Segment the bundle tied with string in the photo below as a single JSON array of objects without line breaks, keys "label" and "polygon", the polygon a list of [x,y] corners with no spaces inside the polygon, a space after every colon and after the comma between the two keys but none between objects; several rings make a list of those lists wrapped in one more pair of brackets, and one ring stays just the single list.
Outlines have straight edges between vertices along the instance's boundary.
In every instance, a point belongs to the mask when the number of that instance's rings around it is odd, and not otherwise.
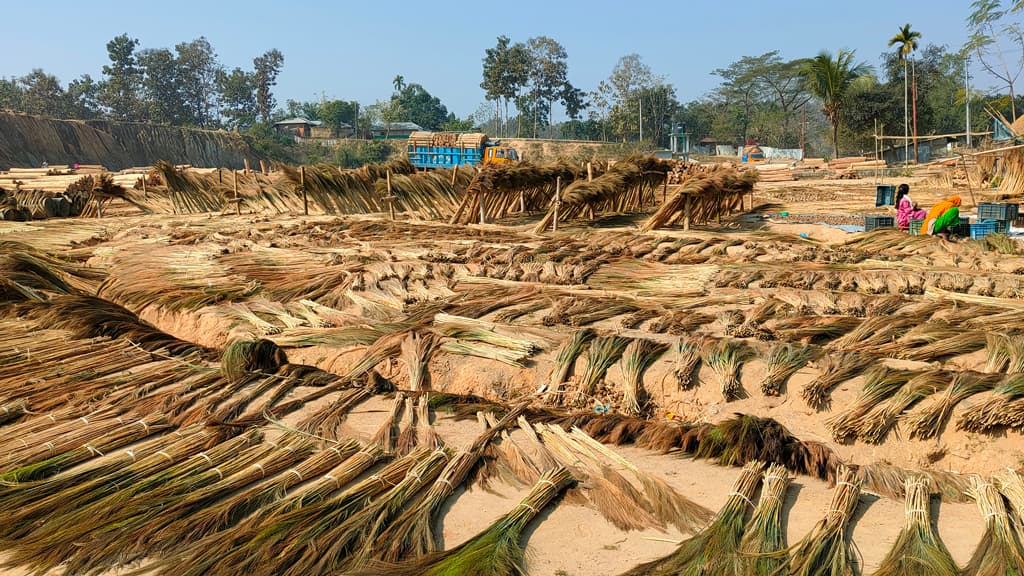
[{"label": "bundle tied with string", "polygon": [[237,382],[252,374],[275,374],[283,364],[287,364],[288,360],[283,350],[270,340],[259,339],[257,340],[238,340],[230,344],[225,350],[221,359],[221,372],[229,381]]}]

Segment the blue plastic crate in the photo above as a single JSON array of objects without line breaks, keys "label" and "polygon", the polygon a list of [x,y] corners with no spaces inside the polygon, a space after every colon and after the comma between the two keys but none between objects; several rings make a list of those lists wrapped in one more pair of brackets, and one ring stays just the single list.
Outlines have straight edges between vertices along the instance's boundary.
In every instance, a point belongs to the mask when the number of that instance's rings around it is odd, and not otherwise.
[{"label": "blue plastic crate", "polygon": [[895,219],[891,216],[885,216],[869,215],[865,217],[865,231],[870,231],[879,228],[893,228],[895,224]]},{"label": "blue plastic crate", "polygon": [[909,222],[909,231],[911,235],[919,235],[923,221],[923,219],[911,219]]},{"label": "blue plastic crate", "polygon": [[984,223],[991,223],[994,227],[995,233],[1000,233],[1004,234],[1009,232],[1009,221],[991,219],[989,220],[983,220]]},{"label": "blue plastic crate", "polygon": [[1004,221],[1008,221],[1016,219],[1019,211],[1019,205],[1011,203],[979,203],[977,207],[978,211],[978,219],[981,221],[989,220]]},{"label": "blue plastic crate", "polygon": [[996,232],[995,222],[990,221],[976,223],[970,225],[970,237],[973,239],[979,239]]},{"label": "blue plastic crate", "polygon": [[876,185],[876,201],[875,206],[894,205],[895,201],[895,195],[896,187],[893,185]]}]

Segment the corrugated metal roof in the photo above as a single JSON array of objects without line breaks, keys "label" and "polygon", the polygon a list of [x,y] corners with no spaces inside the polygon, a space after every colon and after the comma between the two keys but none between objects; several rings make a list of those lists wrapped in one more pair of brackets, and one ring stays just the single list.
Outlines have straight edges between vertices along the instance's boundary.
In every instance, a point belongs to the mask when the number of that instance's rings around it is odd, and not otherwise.
[{"label": "corrugated metal roof", "polygon": [[323,124],[321,121],[311,121],[301,117],[292,118],[273,123],[274,126],[285,125],[304,125],[319,126]]},{"label": "corrugated metal roof", "polygon": [[393,130],[402,131],[419,131],[423,130],[420,126],[412,122],[392,122],[386,127],[382,124],[377,124],[372,127],[372,130],[377,131]]}]

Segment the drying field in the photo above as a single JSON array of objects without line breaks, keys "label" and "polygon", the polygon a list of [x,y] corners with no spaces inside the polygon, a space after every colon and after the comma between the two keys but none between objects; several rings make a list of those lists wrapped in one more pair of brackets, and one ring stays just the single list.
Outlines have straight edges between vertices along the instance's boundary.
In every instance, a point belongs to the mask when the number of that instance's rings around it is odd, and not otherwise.
[{"label": "drying field", "polygon": [[[766,184],[753,189],[754,213],[793,215],[756,222],[740,212],[688,232],[677,226],[684,196],[659,196],[657,182],[619,199],[593,180],[570,188],[558,231],[545,230],[549,184],[528,183],[536,199],[530,216],[512,214],[530,195],[483,201],[454,193],[468,175],[436,176],[446,201],[429,219],[411,216],[409,195],[392,221],[379,200],[363,214],[295,216],[303,201],[289,195],[288,214],[169,214],[148,196],[132,201],[154,213],[72,219],[0,223],[0,558],[8,574],[300,575],[319,574],[883,574],[1009,574],[1024,571],[1024,482],[1017,471],[1024,454],[1024,249],[1007,237],[951,243],[889,231],[853,235],[818,224],[873,212],[874,184],[856,181]],[[615,200],[623,208],[648,206],[647,215],[586,218],[588,205]],[[740,207],[751,182],[710,170],[720,186],[737,186],[728,206]],[[618,168],[605,173],[632,184],[650,178],[650,171]],[[946,192],[915,183],[915,198],[925,206]],[[483,211],[503,224],[446,224]]]}]

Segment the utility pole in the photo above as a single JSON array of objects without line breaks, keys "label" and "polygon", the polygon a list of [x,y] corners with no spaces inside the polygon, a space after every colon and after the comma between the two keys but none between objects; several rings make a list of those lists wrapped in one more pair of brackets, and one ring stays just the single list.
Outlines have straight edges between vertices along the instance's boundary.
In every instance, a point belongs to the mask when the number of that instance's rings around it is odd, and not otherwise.
[{"label": "utility pole", "polygon": [[966,146],[969,150],[971,147],[971,127],[970,104],[970,80],[969,69],[970,59],[968,54],[965,58],[965,92],[966,114]]},{"label": "utility pole", "polygon": [[641,145],[643,141],[643,128],[642,105],[642,92],[641,92],[638,99],[639,99],[639,138]]}]

